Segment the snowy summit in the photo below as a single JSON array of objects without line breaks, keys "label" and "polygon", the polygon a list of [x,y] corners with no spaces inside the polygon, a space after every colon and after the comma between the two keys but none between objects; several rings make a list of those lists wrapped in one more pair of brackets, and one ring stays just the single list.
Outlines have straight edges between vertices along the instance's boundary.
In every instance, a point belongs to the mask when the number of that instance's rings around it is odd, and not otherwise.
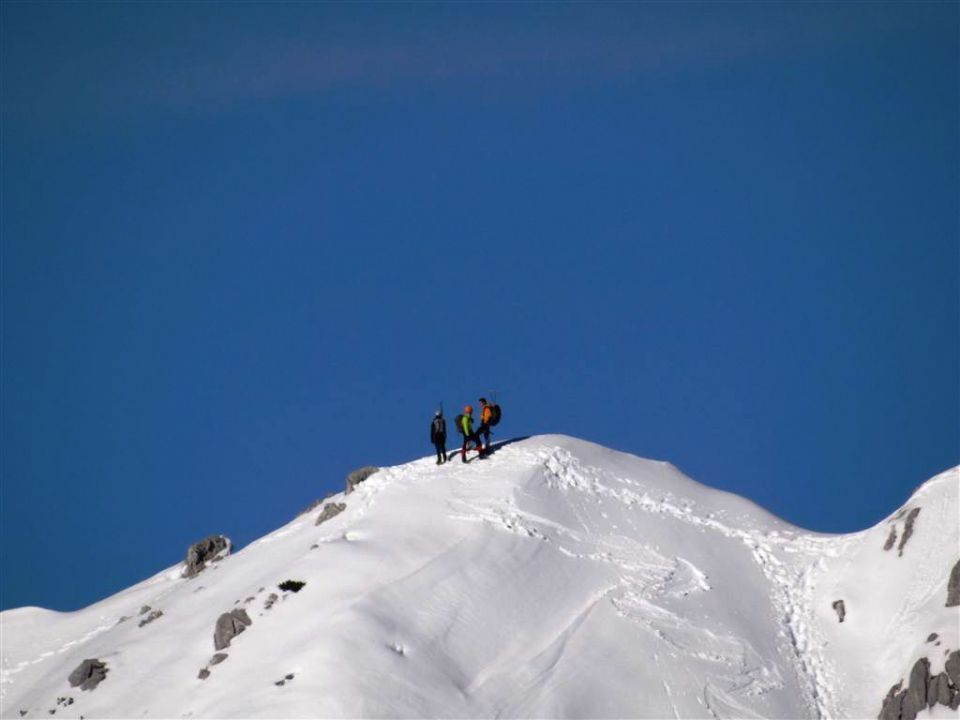
[{"label": "snowy summit", "polygon": [[437,466],[432,458],[354,474],[345,493],[327,498],[271,534],[232,554],[229,540],[216,534],[192,547],[186,561],[97,604],[70,614],[25,607],[2,613],[2,717],[629,717],[678,718],[957,718],[960,699],[960,557],[958,553],[958,468],[951,469],[923,484],[903,507],[872,529],[846,535],[823,535],[796,528],[739,497],[702,486],[666,463],[647,460],[555,434],[500,444],[488,459]]}]

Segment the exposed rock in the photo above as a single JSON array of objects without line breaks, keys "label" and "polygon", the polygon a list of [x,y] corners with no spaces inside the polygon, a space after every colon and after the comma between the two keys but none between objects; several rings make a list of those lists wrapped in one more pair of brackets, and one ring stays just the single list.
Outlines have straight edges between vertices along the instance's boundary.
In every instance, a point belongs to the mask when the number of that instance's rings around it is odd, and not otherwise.
[{"label": "exposed rock", "polygon": [[960,650],[951,652],[945,663],[945,671],[954,686],[960,688]]},{"label": "exposed rock", "polygon": [[901,720],[914,720],[919,712],[926,707],[927,699],[927,689],[930,678],[930,667],[929,660],[924,657],[916,661],[910,673],[909,684],[903,703],[901,714]]},{"label": "exposed rock", "polygon": [[285,685],[285,680],[280,680],[273,683],[277,686],[281,686]]},{"label": "exposed rock", "polygon": [[211,673],[210,672],[207,668],[203,668],[199,671],[198,675],[198,679],[204,680],[208,678],[209,677]]},{"label": "exposed rock", "polygon": [[290,673],[285,676],[285,679],[289,681],[294,679],[294,674]]},{"label": "exposed rock", "polygon": [[327,503],[323,508],[316,520],[315,525],[319,525],[334,517],[342,512],[346,509],[346,505],[343,503]]},{"label": "exposed rock", "polygon": [[244,609],[235,609],[223,614],[218,618],[215,629],[214,638],[215,650],[221,650],[229,647],[232,639],[238,635],[245,631],[246,627],[253,623]]},{"label": "exposed rock", "polygon": [[926,642],[929,643],[934,641],[938,638],[938,634],[936,633],[931,633],[928,637]]},{"label": "exposed rock", "polygon": [[365,467],[355,470],[348,475],[346,482],[346,487],[345,494],[349,494],[353,492],[355,488],[379,470],[379,467],[369,466],[365,466]]},{"label": "exposed rock", "polygon": [[905,520],[905,528],[898,547],[898,553],[900,557],[902,557],[904,548],[907,542],[912,535],[914,524],[921,508],[918,507],[911,509]]},{"label": "exposed rock", "polygon": [[151,607],[149,605],[145,605],[143,606],[142,606],[138,614],[142,615],[150,611]]},{"label": "exposed rock", "polygon": [[953,688],[952,691],[953,695],[949,706],[951,710],[957,710],[960,706],[960,692],[957,688]]},{"label": "exposed rock", "polygon": [[832,607],[836,612],[838,616],[840,624],[844,621],[845,615],[846,614],[844,601],[842,600],[837,600],[832,603]]},{"label": "exposed rock", "polygon": [[95,659],[85,659],[75,670],[69,674],[68,681],[72,687],[80,687],[82,691],[90,690],[94,690],[106,677],[109,670],[105,662]]},{"label": "exposed rock", "polygon": [[931,708],[938,703],[945,706],[949,706],[952,698],[951,685],[948,677],[945,673],[941,673],[934,677],[931,682],[929,687],[934,690],[932,700],[928,690],[928,703]]},{"label": "exposed rock", "polygon": [[228,653],[217,653],[213,655],[209,663],[209,665],[213,666],[221,663],[228,658]]},{"label": "exposed rock", "polygon": [[903,702],[907,692],[901,690],[902,684],[902,680],[889,690],[887,695],[883,703],[881,711],[877,720],[900,720]]},{"label": "exposed rock", "polygon": [[951,571],[948,583],[946,607],[960,606],[960,560],[958,560]]},{"label": "exposed rock", "polygon": [[226,556],[231,551],[231,541],[223,535],[212,535],[191,545],[188,551],[182,576],[187,578],[194,577],[202,571],[208,563],[219,560]]},{"label": "exposed rock", "polygon": [[892,525],[889,536],[887,538],[883,547],[883,551],[888,551],[893,548],[896,542],[897,538],[897,534],[896,527]]},{"label": "exposed rock", "polygon": [[288,579],[279,584],[278,587],[281,591],[290,591],[296,593],[300,591],[304,587],[306,583],[301,581],[291,580]]},{"label": "exposed rock", "polygon": [[271,593],[265,602],[264,608],[268,611],[279,598],[279,596],[275,593]]},{"label": "exposed rock", "polygon": [[120,624],[127,621],[127,620],[131,619],[130,616],[121,616],[116,624]]},{"label": "exposed rock", "polygon": [[329,493],[324,496],[313,501],[299,513],[298,517],[305,514],[311,512],[324,503],[336,493]]},{"label": "exposed rock", "polygon": [[138,627],[142,627],[152,622],[162,616],[164,611],[158,610],[157,611],[153,611],[145,618],[138,623]]}]

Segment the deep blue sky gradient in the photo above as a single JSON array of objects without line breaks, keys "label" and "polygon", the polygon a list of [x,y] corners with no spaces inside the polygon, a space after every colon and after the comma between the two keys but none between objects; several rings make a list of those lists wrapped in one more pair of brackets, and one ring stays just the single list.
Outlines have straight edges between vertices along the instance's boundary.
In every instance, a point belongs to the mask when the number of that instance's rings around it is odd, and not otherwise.
[{"label": "deep blue sky gradient", "polygon": [[863,529],[892,512],[922,481],[960,461],[960,183],[957,3],[519,4],[2,3],[1,10],[2,451],[0,608],[35,605],[65,610],[87,605],[182,559],[189,542],[221,532],[241,546],[289,520],[309,501],[341,487],[347,471],[364,464],[394,464],[429,454],[428,421],[439,400],[451,410],[495,388],[505,410],[499,438],[558,431],[675,464],[699,481],[743,495],[799,526],[832,533]]}]

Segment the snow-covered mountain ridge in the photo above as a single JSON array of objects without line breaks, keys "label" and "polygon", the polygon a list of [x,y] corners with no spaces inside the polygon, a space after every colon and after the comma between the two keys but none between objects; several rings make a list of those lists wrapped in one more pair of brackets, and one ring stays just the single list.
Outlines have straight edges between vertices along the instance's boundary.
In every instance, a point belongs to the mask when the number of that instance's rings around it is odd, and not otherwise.
[{"label": "snow-covered mountain ridge", "polygon": [[[960,677],[960,607],[947,605],[949,588],[960,583],[958,467],[925,482],[905,505],[872,529],[846,535],[815,534],[793,527],[744,499],[700,485],[666,463],[650,461],[563,436],[541,436],[501,445],[489,459],[438,466],[426,458],[373,473],[350,492],[329,498],[274,532],[186,578],[182,563],[86,609],[67,614],[26,607],[0,614],[2,636],[1,717],[61,717],[878,717],[958,717]],[[923,681],[923,709],[916,706]]]}]

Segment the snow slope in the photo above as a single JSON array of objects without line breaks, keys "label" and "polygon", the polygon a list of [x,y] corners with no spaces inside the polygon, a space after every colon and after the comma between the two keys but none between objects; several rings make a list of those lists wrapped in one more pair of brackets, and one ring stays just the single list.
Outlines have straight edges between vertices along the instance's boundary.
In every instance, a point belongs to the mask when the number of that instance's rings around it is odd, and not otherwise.
[{"label": "snow slope", "polygon": [[[948,653],[960,647],[960,609],[945,607],[948,576],[958,557],[958,468],[926,482],[902,509],[874,528],[842,537],[814,534],[789,525],[742,498],[697,484],[673,467],[563,436],[541,436],[500,446],[489,459],[436,466],[431,458],[380,470],[347,495],[332,497],[347,509],[317,526],[320,506],[189,579],[182,578],[182,563],[84,610],[67,614],[26,607],[1,613],[2,659],[0,717],[64,717],[707,717],[724,718],[877,717],[886,692],[924,655],[936,675]],[[224,662],[211,664],[217,619],[235,608],[244,608],[252,623],[229,644]],[[88,657],[106,662],[107,676],[93,691],[69,686],[68,675]],[[957,717],[957,712],[938,706],[920,716]],[[914,508],[912,534],[899,552],[907,517]],[[277,589],[287,579],[306,583],[298,592]],[[884,550],[893,527],[898,535],[894,547]],[[844,622],[831,606],[844,600]]]}]

